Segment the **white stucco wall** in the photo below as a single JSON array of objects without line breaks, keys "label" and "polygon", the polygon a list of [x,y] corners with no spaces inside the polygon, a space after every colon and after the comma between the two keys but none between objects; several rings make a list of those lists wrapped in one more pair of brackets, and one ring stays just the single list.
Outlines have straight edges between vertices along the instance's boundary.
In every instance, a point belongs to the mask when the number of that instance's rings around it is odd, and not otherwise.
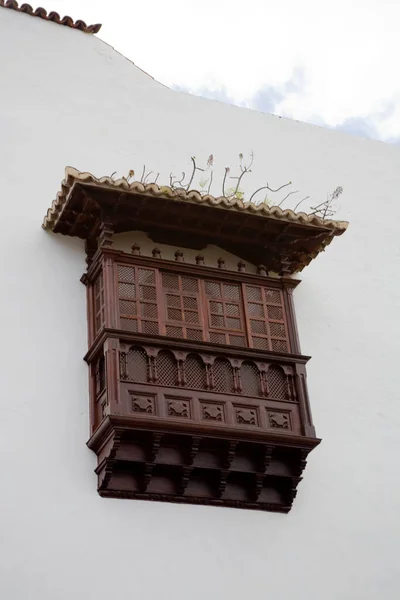
[{"label": "white stucco wall", "polygon": [[[400,414],[398,371],[400,329],[399,148],[170,91],[154,81],[97,38],[0,7],[0,117],[1,271],[2,358],[0,428],[0,597],[6,600],[107,600],[118,596],[143,600],[209,600],[255,598],[315,600],[398,600],[400,593],[398,558],[400,547],[400,487],[398,460],[400,452]],[[235,164],[237,154],[253,149],[256,157],[252,185],[290,181],[318,200],[339,184],[345,188],[340,218],[351,220],[349,231],[303,272],[296,303],[303,352],[314,356],[309,365],[309,388],[317,431],[324,443],[312,453],[293,510],[288,516],[231,509],[103,499],[96,494],[95,455],[84,446],[88,436],[87,370],[82,358],[86,350],[85,290],[78,280],[85,267],[82,241],[46,234],[40,227],[43,215],[58,189],[66,164],[101,175],[147,166],[161,172],[160,181],[167,182],[170,171],[180,171],[191,155],[206,157],[212,152],[223,164]]]}]

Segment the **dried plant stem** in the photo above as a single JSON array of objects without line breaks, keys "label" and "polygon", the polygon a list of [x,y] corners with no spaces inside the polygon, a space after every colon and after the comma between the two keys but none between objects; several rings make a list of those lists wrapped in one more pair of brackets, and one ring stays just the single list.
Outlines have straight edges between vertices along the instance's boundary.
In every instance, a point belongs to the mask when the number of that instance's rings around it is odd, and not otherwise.
[{"label": "dried plant stem", "polygon": [[251,196],[249,200],[249,202],[251,202],[254,196],[259,192],[263,190],[268,190],[274,193],[279,191],[284,188],[292,184],[293,183],[289,182],[285,184],[276,189],[274,189],[270,188],[268,184],[265,186],[258,188]]},{"label": "dried plant stem", "polygon": [[225,190],[225,186],[227,175],[229,171],[229,167],[226,167],[225,170],[222,186],[222,188],[223,196],[226,197]]},{"label": "dried plant stem", "polygon": [[299,190],[297,190],[289,192],[277,206],[279,206],[280,207],[285,201],[288,197],[299,192]]},{"label": "dried plant stem", "polygon": [[294,212],[296,212],[297,208],[301,205],[301,203],[310,198],[308,197],[310,196],[307,196],[305,197],[301,200],[297,204],[294,208]]}]

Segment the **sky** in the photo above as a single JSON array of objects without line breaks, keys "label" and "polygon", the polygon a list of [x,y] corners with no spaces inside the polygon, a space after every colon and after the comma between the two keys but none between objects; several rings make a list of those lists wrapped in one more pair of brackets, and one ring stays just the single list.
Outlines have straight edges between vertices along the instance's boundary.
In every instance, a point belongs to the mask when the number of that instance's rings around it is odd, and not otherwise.
[{"label": "sky", "polygon": [[391,143],[400,143],[400,79],[397,62],[400,55],[400,0],[337,0],[328,3],[322,0],[183,0],[149,0],[142,2],[127,0],[41,0],[41,5],[49,11],[53,10],[90,23],[102,23],[102,28],[97,35],[159,81],[172,88],[246,107],[344,131],[354,134]]}]

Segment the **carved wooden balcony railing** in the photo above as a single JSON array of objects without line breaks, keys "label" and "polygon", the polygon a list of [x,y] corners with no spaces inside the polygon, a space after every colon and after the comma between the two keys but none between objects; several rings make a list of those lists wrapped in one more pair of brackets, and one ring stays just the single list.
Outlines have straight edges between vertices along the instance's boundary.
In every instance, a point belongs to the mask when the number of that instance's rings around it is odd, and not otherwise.
[{"label": "carved wooden balcony railing", "polygon": [[88,445],[98,454],[99,493],[103,496],[134,497],[197,503],[218,504],[287,512],[291,506],[308,452],[317,444],[310,416],[305,379],[305,357],[289,355],[284,357],[269,356],[253,350],[228,351],[224,349],[200,350],[165,340],[138,340],[131,333],[122,338],[108,337],[96,352],[89,353],[88,361],[91,366],[93,435]]}]

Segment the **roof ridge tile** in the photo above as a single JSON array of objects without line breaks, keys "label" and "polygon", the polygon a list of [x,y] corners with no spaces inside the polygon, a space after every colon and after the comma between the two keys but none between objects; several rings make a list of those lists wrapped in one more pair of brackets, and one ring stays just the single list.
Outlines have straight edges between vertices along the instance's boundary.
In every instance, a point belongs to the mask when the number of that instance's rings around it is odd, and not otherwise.
[{"label": "roof ridge tile", "polygon": [[20,12],[44,19],[62,25],[67,26],[74,29],[78,29],[84,32],[93,34],[98,32],[102,25],[100,24],[88,25],[82,20],[78,20],[75,22],[69,15],[62,17],[55,11],[51,11],[49,14],[43,7],[33,8],[30,4],[24,3],[19,6],[17,0],[0,0],[0,7],[11,9]]}]

